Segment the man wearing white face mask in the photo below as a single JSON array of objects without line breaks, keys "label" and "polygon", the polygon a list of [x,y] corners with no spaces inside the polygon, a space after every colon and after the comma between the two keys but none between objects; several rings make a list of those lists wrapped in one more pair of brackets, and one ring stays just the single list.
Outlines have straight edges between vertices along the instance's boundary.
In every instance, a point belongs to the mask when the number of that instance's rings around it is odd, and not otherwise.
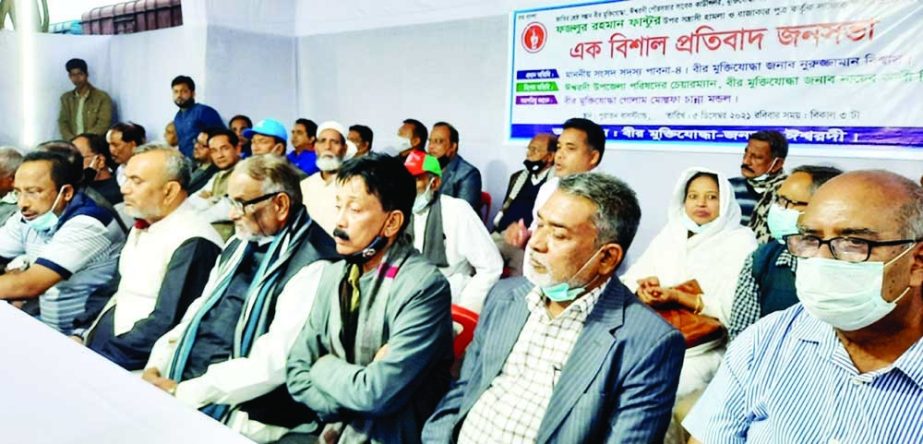
[{"label": "man wearing white face mask", "polygon": [[332,234],[336,224],[336,180],[337,174],[348,152],[355,153],[356,149],[354,144],[347,139],[348,132],[342,124],[332,121],[328,121],[320,124],[317,129],[317,135],[314,147],[317,158],[316,165],[319,171],[301,181],[300,185],[304,200],[304,204],[309,214],[328,234]]},{"label": "man wearing white face mask", "polygon": [[739,275],[728,326],[728,334],[732,340],[746,328],[761,318],[773,312],[786,309],[798,302],[795,292],[795,276],[796,260],[785,247],[783,237],[792,234],[797,234],[797,222],[815,191],[828,180],[842,173],[838,168],[806,165],[794,169],[791,174],[781,185],[777,193],[775,201],[769,209],[767,220],[768,227],[773,240],[760,246],[746,261]]},{"label": "man wearing white face mask", "polygon": [[640,209],[633,191],[615,178],[599,173],[583,173],[562,178],[557,188],[538,211],[538,225],[528,244],[525,273],[529,281],[510,289],[496,288],[488,298],[472,343],[468,347],[459,380],[442,400],[424,428],[422,441],[471,443],[490,442],[595,443],[662,442],[670,417],[684,351],[683,336],[636,299],[618,279],[611,279],[634,238],[640,218]]},{"label": "man wearing white face mask", "polygon": [[767,213],[770,205],[774,200],[775,193],[781,183],[786,178],[783,168],[788,151],[788,142],[784,135],[776,131],[759,131],[750,135],[743,157],[741,167],[742,177],[731,178],[730,182],[734,188],[735,196],[741,208],[741,224],[748,226],[753,230],[759,242],[764,243],[769,240],[769,232],[766,223]]},{"label": "man wearing white face mask", "polygon": [[740,335],[729,348],[719,372],[683,424],[700,442],[804,442],[909,443],[923,440],[923,243],[923,188],[905,177],[881,170],[848,172],[832,179],[817,190],[798,222],[799,233],[785,238],[790,252],[799,258],[795,284],[801,304],[766,317]]},{"label": "man wearing white face mask", "polygon": [[94,291],[110,284],[115,275],[120,251],[125,238],[113,216],[76,188],[82,176],[82,167],[56,152],[36,151],[27,155],[16,173],[14,189],[17,193],[20,213],[10,218],[0,230],[0,261],[7,263],[13,258],[25,257],[24,263],[0,277],[0,300],[18,301],[39,298],[40,319],[51,327],[65,334],[70,334],[74,327],[74,319],[84,312],[87,299]]},{"label": "man wearing white face mask", "polygon": [[415,248],[444,274],[450,283],[454,303],[477,313],[481,311],[485,297],[501,276],[503,264],[501,256],[477,214],[464,200],[440,194],[442,169],[438,161],[434,156],[417,151],[409,154],[404,165],[416,179],[417,193],[413,208],[412,231]]}]

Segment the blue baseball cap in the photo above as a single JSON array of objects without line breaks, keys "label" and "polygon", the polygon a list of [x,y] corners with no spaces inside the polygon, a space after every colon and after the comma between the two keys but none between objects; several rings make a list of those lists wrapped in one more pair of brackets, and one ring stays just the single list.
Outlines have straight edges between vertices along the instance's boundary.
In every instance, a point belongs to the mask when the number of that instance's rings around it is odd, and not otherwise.
[{"label": "blue baseball cap", "polygon": [[287,132],[283,124],[277,120],[269,118],[260,121],[252,128],[245,129],[242,134],[248,139],[252,138],[253,134],[259,134],[267,136],[273,136],[281,139],[285,142],[287,142]]}]

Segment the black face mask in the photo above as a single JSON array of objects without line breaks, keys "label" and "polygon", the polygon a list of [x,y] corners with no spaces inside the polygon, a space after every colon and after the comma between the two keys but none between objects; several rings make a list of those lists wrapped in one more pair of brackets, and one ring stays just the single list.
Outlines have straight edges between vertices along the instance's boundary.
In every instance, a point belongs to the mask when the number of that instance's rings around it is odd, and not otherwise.
[{"label": "black face mask", "polygon": [[451,160],[448,156],[444,156],[437,159],[441,168],[444,169]]},{"label": "black face mask", "polygon": [[[343,256],[344,260],[349,264],[360,265],[366,262],[374,256],[387,244],[388,239],[380,234],[375,237],[367,247],[357,252]],[[338,228],[333,231],[333,236],[348,241],[349,237],[346,232]]]},{"label": "black face mask", "polygon": [[523,163],[527,170],[532,173],[537,173],[541,171],[545,165],[545,162],[539,161],[534,161],[526,159]]},{"label": "black face mask", "polygon": [[88,184],[95,181],[98,171],[93,168],[83,168],[83,183]]}]

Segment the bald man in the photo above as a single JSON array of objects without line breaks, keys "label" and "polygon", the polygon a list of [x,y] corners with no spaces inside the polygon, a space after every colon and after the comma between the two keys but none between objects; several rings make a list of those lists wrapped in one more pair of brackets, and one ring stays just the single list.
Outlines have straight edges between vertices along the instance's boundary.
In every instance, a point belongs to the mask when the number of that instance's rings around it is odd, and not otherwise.
[{"label": "bald man", "polygon": [[786,237],[787,248],[799,260],[795,284],[800,304],[762,319],[731,343],[721,368],[683,424],[695,439],[706,443],[819,442],[920,442],[923,435],[923,251],[923,188],[912,180],[887,171],[854,171],[833,178],[817,190],[798,222],[798,234]]}]

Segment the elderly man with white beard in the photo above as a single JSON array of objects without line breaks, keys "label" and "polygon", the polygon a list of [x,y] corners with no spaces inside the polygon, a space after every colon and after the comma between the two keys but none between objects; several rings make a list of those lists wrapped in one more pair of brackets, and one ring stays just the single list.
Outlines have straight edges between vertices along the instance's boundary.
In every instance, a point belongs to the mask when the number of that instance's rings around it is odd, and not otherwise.
[{"label": "elderly man with white beard", "polygon": [[352,142],[347,139],[348,133],[346,127],[336,121],[328,121],[320,124],[317,129],[315,147],[318,171],[302,181],[300,185],[305,205],[309,214],[328,234],[332,232],[336,224],[335,190],[337,174],[348,152],[356,153],[356,148]]}]

